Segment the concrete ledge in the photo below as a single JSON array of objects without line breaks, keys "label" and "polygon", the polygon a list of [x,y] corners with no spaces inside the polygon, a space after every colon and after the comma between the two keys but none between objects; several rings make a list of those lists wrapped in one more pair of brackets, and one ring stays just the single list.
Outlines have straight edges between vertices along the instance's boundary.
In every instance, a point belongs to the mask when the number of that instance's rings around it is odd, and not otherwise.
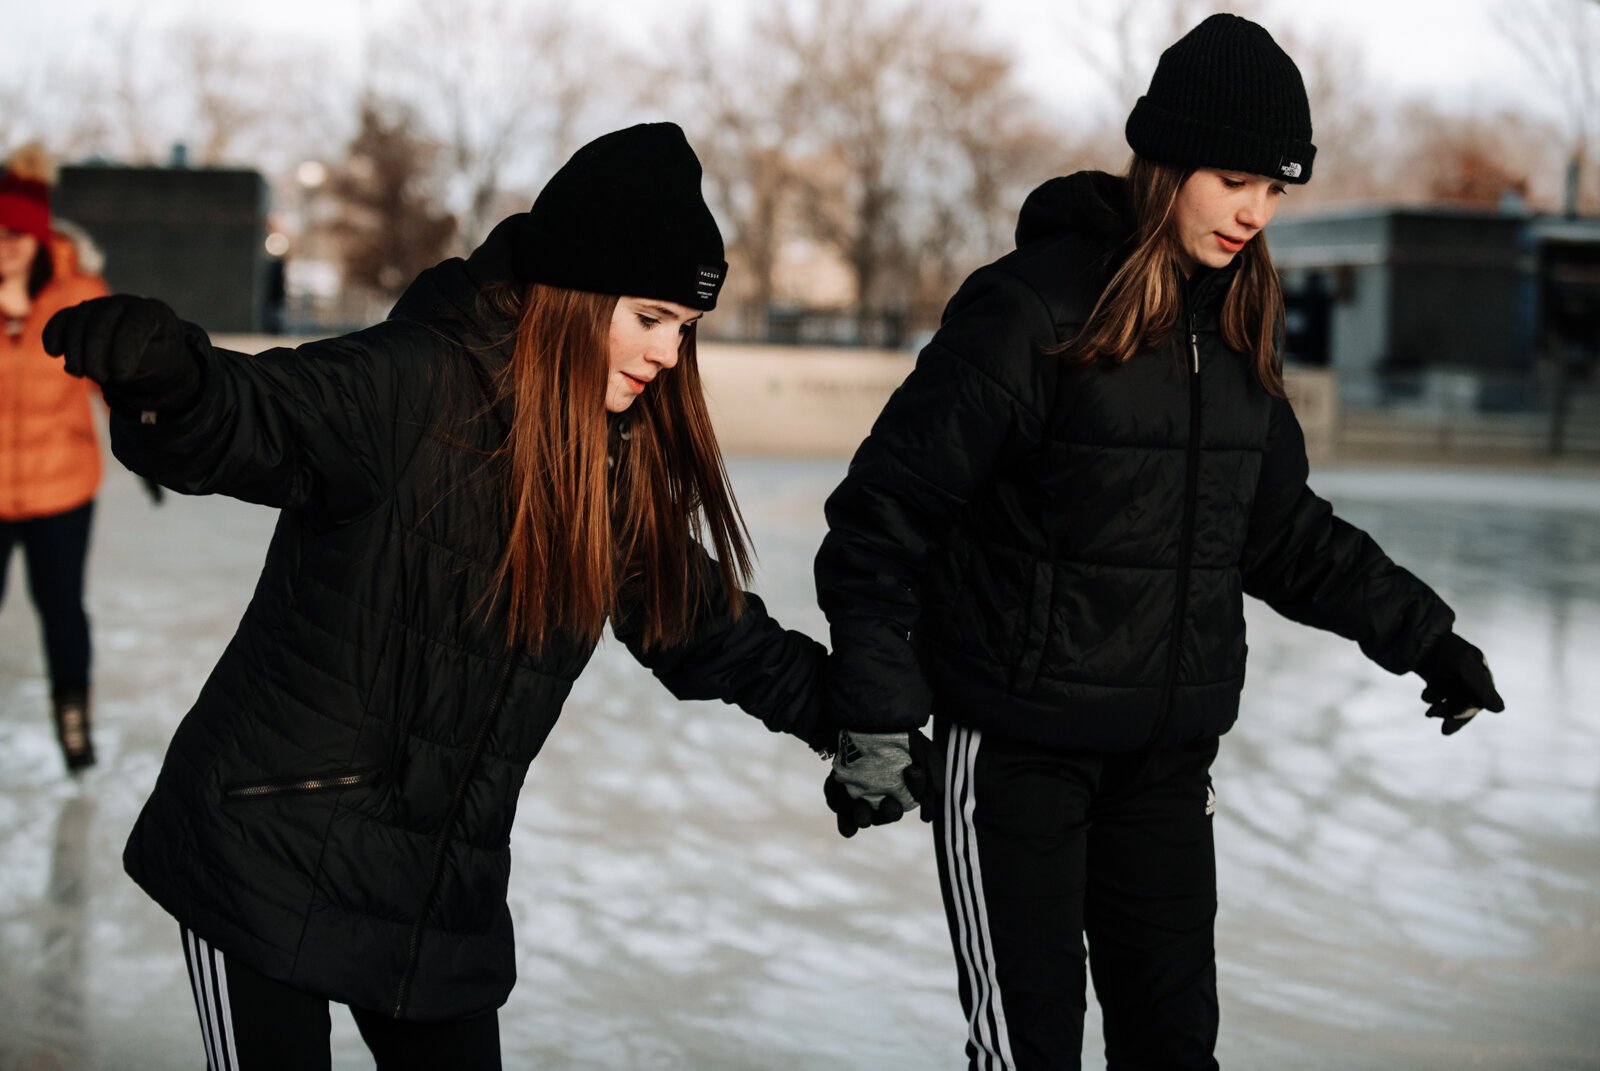
[{"label": "concrete ledge", "polygon": [[835,456],[852,454],[893,392],[915,365],[912,354],[875,351],[705,344],[701,348],[701,366],[708,402],[724,453],[815,456]]},{"label": "concrete ledge", "polygon": [[[731,455],[844,456],[853,453],[889,397],[915,365],[914,354],[896,351],[701,343],[700,365],[712,416],[724,452]],[[1334,434],[1337,423],[1337,392],[1335,378],[1325,371],[1291,370],[1286,374],[1289,395],[1305,430],[1308,450],[1315,459],[1334,454]],[[251,354],[277,346],[295,346],[310,339],[218,334],[216,345]]]},{"label": "concrete ledge", "polygon": [[[852,454],[889,396],[914,366],[913,354],[870,350],[701,343],[699,350],[701,371],[714,424],[724,453],[734,455],[838,456]],[[212,341],[222,348],[253,354],[270,348],[300,345],[313,339],[249,335],[216,335]]]}]

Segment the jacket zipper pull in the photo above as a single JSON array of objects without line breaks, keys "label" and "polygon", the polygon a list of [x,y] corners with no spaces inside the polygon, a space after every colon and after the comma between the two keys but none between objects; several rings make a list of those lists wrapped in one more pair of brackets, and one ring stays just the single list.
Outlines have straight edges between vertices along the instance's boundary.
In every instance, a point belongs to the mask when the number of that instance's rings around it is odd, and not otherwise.
[{"label": "jacket zipper pull", "polygon": [[1191,333],[1190,338],[1192,357],[1193,362],[1192,367],[1195,374],[1199,374],[1199,357],[1197,341],[1197,334]]}]

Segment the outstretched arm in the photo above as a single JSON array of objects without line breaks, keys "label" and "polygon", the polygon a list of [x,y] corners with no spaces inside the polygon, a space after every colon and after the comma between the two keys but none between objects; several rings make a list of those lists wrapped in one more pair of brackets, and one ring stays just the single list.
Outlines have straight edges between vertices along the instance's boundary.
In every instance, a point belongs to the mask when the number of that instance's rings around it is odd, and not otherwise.
[{"label": "outstretched arm", "polygon": [[396,460],[420,438],[424,417],[404,410],[400,361],[382,347],[369,344],[371,332],[248,356],[215,348],[203,329],[180,320],[166,304],[150,299],[116,294],[61,311],[46,325],[46,350],[64,356],[66,371],[100,382],[110,408],[113,451],[130,469],[179,491],[195,494],[218,493],[281,508],[316,504],[336,514],[353,515],[376,501],[391,481]]},{"label": "outstretched arm", "polygon": [[735,615],[722,586],[719,571],[706,551],[695,543],[692,548],[691,574],[699,598],[689,637],[682,642],[666,646],[645,647],[636,613],[622,612],[612,616],[613,631],[635,657],[680,700],[719,699],[742,708],[774,731],[795,735],[820,752],[832,751],[834,732],[822,708],[827,651],[820,643],[797,631],[785,629],[769,615],[760,597],[744,592],[742,609]]},{"label": "outstretched arm", "polygon": [[1429,716],[1445,718],[1443,730],[1451,734],[1479,709],[1504,709],[1480,652],[1452,633],[1455,613],[1428,585],[1392,561],[1368,534],[1336,517],[1330,504],[1310,490],[1303,434],[1289,403],[1277,399],[1242,563],[1245,590],[1290,619],[1355,640],[1368,657],[1393,673],[1418,672],[1428,683]]}]

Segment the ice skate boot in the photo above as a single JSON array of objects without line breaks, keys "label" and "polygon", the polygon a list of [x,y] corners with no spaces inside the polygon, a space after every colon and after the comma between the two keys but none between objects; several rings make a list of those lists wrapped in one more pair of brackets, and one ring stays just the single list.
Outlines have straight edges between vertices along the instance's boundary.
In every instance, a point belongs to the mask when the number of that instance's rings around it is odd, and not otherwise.
[{"label": "ice skate boot", "polygon": [[83,690],[67,690],[56,695],[53,700],[55,727],[68,771],[74,774],[87,767],[94,765],[96,759],[90,734],[91,730],[88,697]]}]

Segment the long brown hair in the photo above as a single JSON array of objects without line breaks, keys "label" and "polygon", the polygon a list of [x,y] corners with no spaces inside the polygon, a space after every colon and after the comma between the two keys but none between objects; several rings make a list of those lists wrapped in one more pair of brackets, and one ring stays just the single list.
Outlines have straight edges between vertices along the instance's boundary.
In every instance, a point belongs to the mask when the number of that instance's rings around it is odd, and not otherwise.
[{"label": "long brown hair", "polygon": [[[701,583],[720,583],[735,614],[742,608],[742,586],[750,571],[748,533],[731,492],[702,391],[693,326],[682,335],[677,366],[659,378],[627,413],[608,419],[604,401],[609,370],[609,326],[619,298],[535,284],[512,298],[521,302],[511,358],[498,377],[499,402],[513,414],[508,435],[498,455],[504,466],[509,535],[488,600],[507,594],[509,643],[539,651],[558,629],[597,641],[609,614],[625,611],[647,647],[669,644],[686,638],[694,624]],[[690,542],[697,537],[715,550],[717,576],[702,576]]]},{"label": "long brown hair", "polygon": [[[1134,156],[1127,173],[1130,206],[1135,223],[1132,248],[1101,293],[1082,330],[1058,350],[1075,360],[1125,362],[1140,351],[1165,345],[1174,333],[1184,298],[1178,270],[1181,248],[1172,217],[1179,190],[1192,171],[1160,164]],[[1271,395],[1284,397],[1279,345],[1285,311],[1280,282],[1262,234],[1258,232],[1238,254],[1238,268],[1229,284],[1220,319],[1221,336],[1229,347],[1252,358],[1258,379]]]}]

